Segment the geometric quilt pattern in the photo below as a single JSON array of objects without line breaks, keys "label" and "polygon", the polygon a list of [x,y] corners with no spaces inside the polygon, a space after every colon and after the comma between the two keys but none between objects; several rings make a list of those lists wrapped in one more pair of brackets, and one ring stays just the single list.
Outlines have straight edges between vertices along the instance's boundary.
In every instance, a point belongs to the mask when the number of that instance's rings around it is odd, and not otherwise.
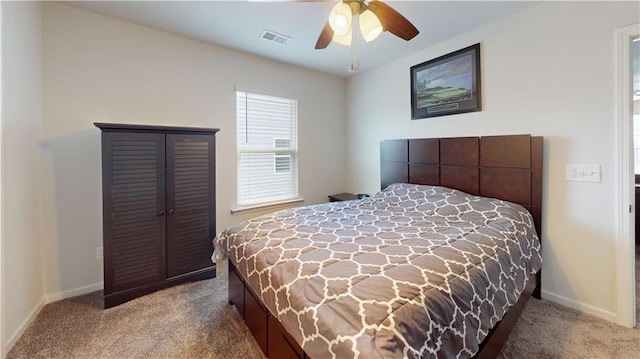
[{"label": "geometric quilt pattern", "polygon": [[274,316],[312,358],[468,358],[474,355],[489,331],[515,303],[526,286],[530,276],[541,268],[540,244],[530,213],[519,205],[496,199],[475,196],[445,187],[395,183],[369,198],[287,209],[255,218],[231,227],[220,233],[215,240],[217,259],[228,257]]}]

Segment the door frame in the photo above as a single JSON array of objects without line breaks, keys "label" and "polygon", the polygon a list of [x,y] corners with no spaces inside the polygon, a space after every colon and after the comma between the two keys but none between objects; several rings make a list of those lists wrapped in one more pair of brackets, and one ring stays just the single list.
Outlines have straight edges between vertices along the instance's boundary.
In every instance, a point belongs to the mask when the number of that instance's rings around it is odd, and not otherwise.
[{"label": "door frame", "polygon": [[[5,324],[5,301],[6,291],[4,287],[4,237],[3,214],[3,199],[2,162],[2,138],[1,134],[2,122],[2,86],[2,57],[0,53],[0,358],[4,359],[6,355]],[[0,2],[0,50],[2,47],[2,30],[2,12],[3,2]]]},{"label": "door frame", "polygon": [[615,205],[615,212],[617,219],[616,248],[617,278],[617,323],[626,327],[632,327],[636,326],[635,303],[635,255],[634,250],[635,242],[634,213],[637,209],[635,202],[635,187],[633,155],[633,129],[632,124],[633,108],[631,79],[632,75],[631,60],[631,40],[635,37],[640,35],[640,23],[615,31],[615,100],[617,143],[616,153],[617,177],[617,191]]}]

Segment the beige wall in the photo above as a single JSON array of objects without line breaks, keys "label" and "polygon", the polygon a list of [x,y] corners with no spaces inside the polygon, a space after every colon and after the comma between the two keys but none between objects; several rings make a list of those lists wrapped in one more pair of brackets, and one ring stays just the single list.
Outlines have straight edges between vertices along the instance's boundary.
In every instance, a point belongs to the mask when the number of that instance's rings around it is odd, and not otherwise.
[{"label": "beige wall", "polygon": [[41,167],[39,137],[39,130],[42,117],[41,7],[38,3],[26,2],[2,2],[2,167],[2,237],[3,243],[2,268],[3,324],[2,350],[12,345],[43,304],[43,283],[40,240],[40,192]]},{"label": "beige wall", "polygon": [[[95,261],[95,249],[102,241],[100,158],[100,134],[92,122],[107,122],[216,127],[221,129],[217,137],[217,213],[218,231],[258,213],[231,216],[236,191],[234,87],[238,87],[298,98],[300,126],[300,189],[308,204],[326,201],[326,194],[350,190],[355,193],[379,190],[378,144],[388,138],[527,133],[545,136],[544,237],[544,296],[615,321],[616,309],[614,221],[614,67],[613,30],[640,21],[638,3],[544,3],[515,16],[440,44],[424,43],[424,51],[346,80],[210,45],[52,3],[40,4],[2,2],[2,241],[2,294],[4,301],[4,343],[15,338],[43,302],[100,288],[102,262]],[[410,121],[409,67],[477,42],[482,42],[484,111],[477,113]],[[564,167],[567,163],[601,163],[603,172],[601,183],[565,182]]]},{"label": "beige wall", "polygon": [[[353,192],[372,192],[379,189],[378,145],[382,139],[528,133],[545,136],[543,230],[543,297],[589,312],[610,320],[616,321],[616,255],[614,206],[616,182],[614,156],[616,142],[614,96],[614,30],[640,22],[640,5],[636,2],[615,3],[577,2],[548,2],[532,7],[519,14],[440,44],[425,44],[425,50],[350,79],[347,86],[349,102],[347,136],[350,140],[347,147],[348,189]],[[482,43],[483,111],[479,112],[411,121],[410,116],[410,84],[409,67],[478,42]],[[565,164],[598,164],[602,165],[602,183],[565,182]],[[380,91],[379,84],[385,84],[385,91]]]},{"label": "beige wall", "polygon": [[233,216],[229,213],[236,200],[235,87],[297,98],[299,102],[299,150],[300,192],[307,204],[325,201],[328,194],[343,191],[345,185],[344,164],[345,80],[173,35],[54,3],[45,3],[44,8],[44,113],[42,134],[43,152],[43,183],[42,190],[45,291],[51,300],[99,287],[102,276],[102,263],[95,260],[95,249],[102,244],[102,224],[100,131],[93,126],[93,122],[107,122],[208,127],[221,128],[217,136],[217,231],[261,212]]}]

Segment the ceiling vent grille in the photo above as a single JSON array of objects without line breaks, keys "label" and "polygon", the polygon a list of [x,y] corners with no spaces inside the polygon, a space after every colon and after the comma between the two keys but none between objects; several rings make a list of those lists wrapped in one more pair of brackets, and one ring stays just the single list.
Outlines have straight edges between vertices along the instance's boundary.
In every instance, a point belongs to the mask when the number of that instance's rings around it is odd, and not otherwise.
[{"label": "ceiling vent grille", "polygon": [[262,39],[284,45],[291,39],[291,37],[277,33],[273,31],[265,29],[262,33],[261,36]]}]

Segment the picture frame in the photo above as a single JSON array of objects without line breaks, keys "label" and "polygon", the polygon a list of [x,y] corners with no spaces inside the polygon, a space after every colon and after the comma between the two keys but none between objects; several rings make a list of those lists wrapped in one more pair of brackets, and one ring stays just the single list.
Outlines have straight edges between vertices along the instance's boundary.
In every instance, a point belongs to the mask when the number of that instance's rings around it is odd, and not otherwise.
[{"label": "picture frame", "polygon": [[482,110],[481,88],[480,43],[473,45],[422,63],[410,67],[411,83],[411,120],[478,111]]}]

